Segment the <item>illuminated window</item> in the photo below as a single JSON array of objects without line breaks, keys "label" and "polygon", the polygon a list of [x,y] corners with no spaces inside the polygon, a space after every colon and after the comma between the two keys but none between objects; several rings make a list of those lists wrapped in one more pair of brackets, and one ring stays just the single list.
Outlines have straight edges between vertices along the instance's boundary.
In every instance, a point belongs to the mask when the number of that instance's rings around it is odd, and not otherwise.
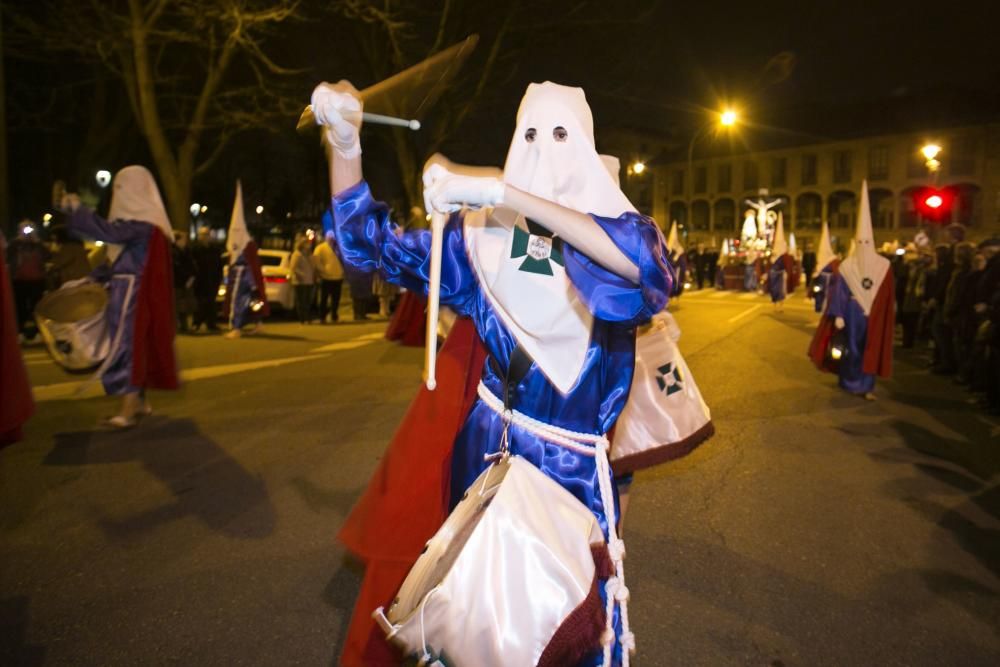
[{"label": "illuminated window", "polygon": [[722,164],[718,166],[718,174],[717,172],[718,181],[717,190],[720,192],[730,192],[732,188],[732,166],[729,164]]},{"label": "illuminated window", "polygon": [[758,166],[756,162],[748,160],[744,162],[743,169],[743,186],[745,190],[754,190],[759,187]]},{"label": "illuminated window", "polygon": [[815,185],[817,182],[817,156],[814,154],[807,154],[802,156],[801,185]]},{"label": "illuminated window", "polygon": [[851,181],[851,151],[835,151],[832,156],[833,164],[833,183],[847,183]]},{"label": "illuminated window", "polygon": [[774,187],[786,187],[787,162],[787,158],[783,157],[776,157],[772,159],[771,168],[771,185]]},{"label": "illuminated window", "polygon": [[884,180],[888,178],[889,174],[888,146],[876,146],[869,149],[868,156],[868,178],[871,180]]}]

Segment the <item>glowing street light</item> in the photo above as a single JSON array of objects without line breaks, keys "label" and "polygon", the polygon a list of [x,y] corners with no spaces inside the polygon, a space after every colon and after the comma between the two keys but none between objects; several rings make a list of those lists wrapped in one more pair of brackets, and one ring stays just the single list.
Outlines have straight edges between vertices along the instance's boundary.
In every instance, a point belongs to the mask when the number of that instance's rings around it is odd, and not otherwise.
[{"label": "glowing street light", "polygon": [[43,225],[47,227],[50,224],[53,217],[51,213],[46,213],[42,216],[43,224]]},{"label": "glowing street light", "polygon": [[632,172],[637,175],[641,174],[646,170],[646,165],[641,161],[636,161],[632,166]]},{"label": "glowing street light", "polygon": [[192,203],[189,209],[192,216],[197,217],[201,211],[202,207],[199,203],[195,202],[196,203]]},{"label": "glowing street light", "polygon": [[719,121],[722,126],[727,127],[731,127],[735,125],[738,119],[738,115],[736,111],[731,109],[726,109],[720,114]]},{"label": "glowing street light", "polygon": [[255,210],[257,211],[255,212],[259,215],[263,213],[264,209],[263,205],[258,205]]},{"label": "glowing street light", "polygon": [[207,205],[202,205],[200,208],[200,213],[204,214],[205,213],[206,213],[208,209]]},{"label": "glowing street light", "polygon": [[932,143],[928,143],[921,148],[921,152],[925,159],[929,162],[934,160],[942,150],[941,146]]},{"label": "glowing street light", "polygon": [[938,209],[943,205],[944,201],[940,195],[936,194],[932,194],[925,199],[925,203],[929,208],[934,209]]},{"label": "glowing street light", "polygon": [[95,178],[97,183],[101,188],[105,188],[110,184],[111,180],[111,173],[107,170],[102,169],[96,172]]}]

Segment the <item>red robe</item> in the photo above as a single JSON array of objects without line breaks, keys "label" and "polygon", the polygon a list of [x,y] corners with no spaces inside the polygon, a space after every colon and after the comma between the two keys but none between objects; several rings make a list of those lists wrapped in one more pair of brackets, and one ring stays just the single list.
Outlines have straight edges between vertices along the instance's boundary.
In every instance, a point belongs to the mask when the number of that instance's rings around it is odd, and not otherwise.
[{"label": "red robe", "polygon": [[150,238],[145,264],[137,297],[132,346],[133,362],[130,382],[133,386],[155,389],[177,390],[179,384],[174,344],[176,321],[173,300],[173,279],[171,253],[169,243],[163,233],[155,231]]},{"label": "red robe", "polygon": [[385,332],[385,339],[393,341],[399,341],[401,345],[421,347],[425,345],[426,331],[425,300],[413,291],[407,291],[402,296]]},{"label": "red robe", "polygon": [[31,417],[35,409],[31,388],[18,341],[19,329],[15,311],[12,287],[3,255],[6,251],[5,245],[0,241],[0,446],[19,441],[22,437],[22,425]]},{"label": "red robe", "polygon": [[426,544],[442,525],[448,514],[451,455],[454,442],[474,401],[486,354],[471,319],[458,318],[438,356],[436,371],[438,386],[434,392],[422,387],[413,401],[366,490],[349,515],[338,535],[345,546],[366,563],[366,570],[340,660],[344,667],[395,666],[401,664],[401,657],[372,619],[371,614],[379,606],[388,605]]},{"label": "red robe", "polygon": [[[895,299],[894,278],[890,269],[882,281],[868,317],[868,321],[862,367],[864,373],[885,378],[891,377],[893,340],[895,323]],[[827,353],[831,340],[836,332],[835,319],[824,312],[811,343],[808,353],[814,364],[821,370],[833,373],[837,372],[836,367],[829,364]],[[836,280],[840,280],[839,274],[834,274],[827,289],[831,290]]]}]

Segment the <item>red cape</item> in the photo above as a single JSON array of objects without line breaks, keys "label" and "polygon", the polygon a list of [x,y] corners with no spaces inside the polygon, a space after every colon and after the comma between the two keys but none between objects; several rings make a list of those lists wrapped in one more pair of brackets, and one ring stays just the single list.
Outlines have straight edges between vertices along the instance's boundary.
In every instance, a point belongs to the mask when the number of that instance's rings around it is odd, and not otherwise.
[{"label": "red cape", "polygon": [[470,319],[460,318],[456,322],[439,354],[436,369],[438,385],[434,392],[422,387],[413,401],[366,490],[349,515],[338,535],[343,544],[366,563],[366,570],[340,660],[345,667],[397,666],[401,659],[370,615],[378,606],[389,604],[427,542],[437,531],[447,517],[451,459],[454,441],[474,401],[486,354]]},{"label": "red cape", "polygon": [[170,245],[164,234],[157,230],[153,232],[148,247],[145,265],[137,297],[133,339],[131,384],[138,387],[174,390],[178,388],[179,382],[174,346],[175,324],[172,263]]},{"label": "red cape", "polygon": [[402,296],[385,332],[385,338],[392,341],[399,341],[401,345],[421,347],[425,345],[426,331],[425,300],[413,291],[407,291]]},{"label": "red cape", "polygon": [[786,294],[791,294],[799,284],[800,276],[799,268],[793,256],[789,253],[785,253],[780,259],[782,262],[786,277]]},{"label": "red cape", "polygon": [[[256,315],[261,318],[269,316],[270,311],[266,293],[266,284],[262,272],[260,260],[255,242],[250,240],[242,253],[252,277],[258,297],[263,301],[263,307]],[[224,315],[228,320],[231,316],[232,301],[235,290],[226,288],[224,303]]]},{"label": "red cape", "polygon": [[3,255],[6,251],[5,245],[0,241],[0,446],[19,441],[22,436],[21,426],[34,414],[35,407],[31,389],[18,340],[19,330],[10,280]]},{"label": "red cape", "polygon": [[[862,365],[862,372],[885,378],[891,377],[892,368],[892,351],[895,316],[895,301],[894,278],[890,270],[880,286],[868,318],[868,327]],[[828,364],[827,353],[832,338],[836,331],[835,318],[829,316],[825,310],[809,347],[809,355],[815,365],[821,370],[836,373],[836,368]],[[839,274],[835,273],[827,289],[832,289],[839,278]]]}]

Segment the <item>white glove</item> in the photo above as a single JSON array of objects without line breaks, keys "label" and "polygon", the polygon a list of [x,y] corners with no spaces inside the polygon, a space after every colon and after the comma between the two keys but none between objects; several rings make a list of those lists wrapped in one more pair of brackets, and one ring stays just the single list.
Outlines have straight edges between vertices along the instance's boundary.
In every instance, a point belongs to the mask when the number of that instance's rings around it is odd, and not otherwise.
[{"label": "white glove", "polygon": [[844,328],[845,326],[845,320],[841,317],[836,317],[835,320],[835,327],[839,330]]},{"label": "white glove", "polygon": [[355,88],[348,82],[343,80],[334,85],[324,81],[313,90],[311,101],[312,108],[317,124],[324,126],[328,140],[338,153],[345,158],[355,158],[361,154],[361,150],[359,134],[363,104]]},{"label": "white glove", "polygon": [[464,205],[472,208],[493,207],[503,203],[504,182],[496,177],[481,177],[457,175],[450,172],[440,164],[433,164],[424,173],[424,197],[426,211],[435,210],[441,213],[449,213],[460,210]]}]

